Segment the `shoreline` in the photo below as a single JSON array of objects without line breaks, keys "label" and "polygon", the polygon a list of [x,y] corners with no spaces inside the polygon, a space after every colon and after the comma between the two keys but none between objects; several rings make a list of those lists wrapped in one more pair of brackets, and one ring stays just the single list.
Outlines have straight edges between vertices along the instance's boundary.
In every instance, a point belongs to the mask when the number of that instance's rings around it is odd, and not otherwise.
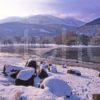
[{"label": "shoreline", "polygon": [[[54,58],[49,58],[45,59],[47,58],[41,58],[40,56],[34,55],[30,55],[26,54],[22,55],[24,54],[20,54],[12,53],[14,54],[10,53],[1,53],[0,51],[0,57],[5,57],[10,58],[11,56],[12,60],[14,58],[21,59],[22,63],[25,63],[28,59],[32,59],[37,61],[38,62],[43,61],[41,60],[46,61],[53,61],[51,62],[57,65],[61,65],[66,64],[67,66],[76,67],[80,67],[93,69],[99,71],[100,71],[100,66],[99,68],[100,64],[100,63],[87,62],[79,61],[77,63],[77,60],[70,59],[66,59],[66,61],[65,61],[61,58],[63,60],[57,60]],[[5,63],[6,65],[6,60]],[[9,60],[11,59],[7,59]],[[11,61],[7,61],[9,62]]]}]

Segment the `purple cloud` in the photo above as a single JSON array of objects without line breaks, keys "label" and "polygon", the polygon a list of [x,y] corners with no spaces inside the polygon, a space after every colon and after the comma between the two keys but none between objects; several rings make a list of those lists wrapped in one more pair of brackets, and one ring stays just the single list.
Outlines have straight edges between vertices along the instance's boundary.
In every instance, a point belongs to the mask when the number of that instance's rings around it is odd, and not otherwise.
[{"label": "purple cloud", "polygon": [[72,14],[72,16],[73,16],[86,21],[89,21],[98,17],[100,17],[100,11],[99,13],[100,9],[100,5],[99,2],[100,0],[54,0],[57,2],[51,2],[50,4],[50,2],[46,4],[46,7],[49,9],[50,8],[56,11],[58,14],[59,15],[63,14],[67,16]]}]

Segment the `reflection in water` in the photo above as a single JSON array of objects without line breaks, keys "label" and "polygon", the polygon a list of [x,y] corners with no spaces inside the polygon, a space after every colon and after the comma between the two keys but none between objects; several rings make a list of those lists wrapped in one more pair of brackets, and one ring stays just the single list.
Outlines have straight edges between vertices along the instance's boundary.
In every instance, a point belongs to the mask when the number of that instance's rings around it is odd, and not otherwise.
[{"label": "reflection in water", "polygon": [[47,50],[47,51],[43,53],[43,50],[42,49],[46,47],[43,47],[43,46],[39,48],[39,49],[39,52],[38,49],[36,49],[34,49],[39,47],[36,47],[32,45],[17,45],[15,46],[4,46],[0,47],[0,52],[14,53],[21,54],[25,55],[27,53],[29,55],[36,55],[40,54],[38,52],[42,53],[41,54],[41,56],[47,58],[51,56],[51,57],[55,57],[67,59],[75,59],[79,61],[93,62],[97,62],[100,63],[100,47],[60,47],[56,49],[51,50]]},{"label": "reflection in water", "polygon": [[93,62],[97,62],[100,63],[100,47],[89,47],[85,48],[87,47],[83,48],[78,47],[80,48],[77,47],[77,48],[72,47],[74,48],[70,47],[65,47],[63,48],[56,49],[56,54],[57,55],[54,55],[52,54],[54,54],[55,50],[52,50],[48,52],[44,55],[45,57],[50,56],[52,55],[53,56],[67,59],[75,59],[79,61]]}]

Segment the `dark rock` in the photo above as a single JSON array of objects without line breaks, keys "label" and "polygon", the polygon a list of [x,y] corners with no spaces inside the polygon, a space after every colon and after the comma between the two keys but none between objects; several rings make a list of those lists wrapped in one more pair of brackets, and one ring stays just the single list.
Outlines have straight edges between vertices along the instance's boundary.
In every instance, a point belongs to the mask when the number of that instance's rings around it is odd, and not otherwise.
[{"label": "dark rock", "polygon": [[74,73],[78,76],[81,76],[81,73],[76,73],[78,72]]},{"label": "dark rock", "polygon": [[10,76],[15,79],[17,76],[19,72],[20,71],[18,71],[11,73],[11,75]]},{"label": "dark rock", "polygon": [[6,65],[4,65],[3,71],[3,75],[4,73],[7,77],[6,70]]},{"label": "dark rock", "polygon": [[49,77],[48,76],[47,72],[43,69],[41,69],[38,76],[42,79]]},{"label": "dark rock", "polygon": [[37,72],[36,71],[38,67],[37,62],[31,59],[32,60],[28,60],[25,66],[28,67],[34,68],[35,69],[35,73],[37,76]]},{"label": "dark rock", "polygon": [[37,67],[37,62],[33,60],[28,60],[25,66],[27,67],[31,67],[32,68],[37,69],[38,65]]},{"label": "dark rock", "polygon": [[100,100],[100,94],[93,94],[93,100]]},{"label": "dark rock", "polygon": [[67,70],[67,73],[71,74],[75,74],[75,71],[71,70]]},{"label": "dark rock", "polygon": [[31,78],[25,81],[26,80],[16,79],[15,81],[15,85],[20,86],[20,85],[25,86],[34,86],[34,74]]},{"label": "dark rock", "polygon": [[74,74],[78,76],[81,76],[81,73],[77,70],[71,69],[66,71],[68,72],[66,73],[73,74]]}]

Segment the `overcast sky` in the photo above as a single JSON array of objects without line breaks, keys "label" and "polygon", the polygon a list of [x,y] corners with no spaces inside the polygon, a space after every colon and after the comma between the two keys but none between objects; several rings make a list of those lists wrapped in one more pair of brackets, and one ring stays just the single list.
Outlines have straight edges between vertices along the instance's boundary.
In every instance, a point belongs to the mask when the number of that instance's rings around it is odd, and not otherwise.
[{"label": "overcast sky", "polygon": [[78,19],[80,19],[84,21],[89,21],[96,18],[100,17],[100,0],[0,0],[0,19],[3,19],[7,17],[14,16],[20,16],[20,17],[33,15],[42,14],[48,14],[60,17],[74,17]]}]

